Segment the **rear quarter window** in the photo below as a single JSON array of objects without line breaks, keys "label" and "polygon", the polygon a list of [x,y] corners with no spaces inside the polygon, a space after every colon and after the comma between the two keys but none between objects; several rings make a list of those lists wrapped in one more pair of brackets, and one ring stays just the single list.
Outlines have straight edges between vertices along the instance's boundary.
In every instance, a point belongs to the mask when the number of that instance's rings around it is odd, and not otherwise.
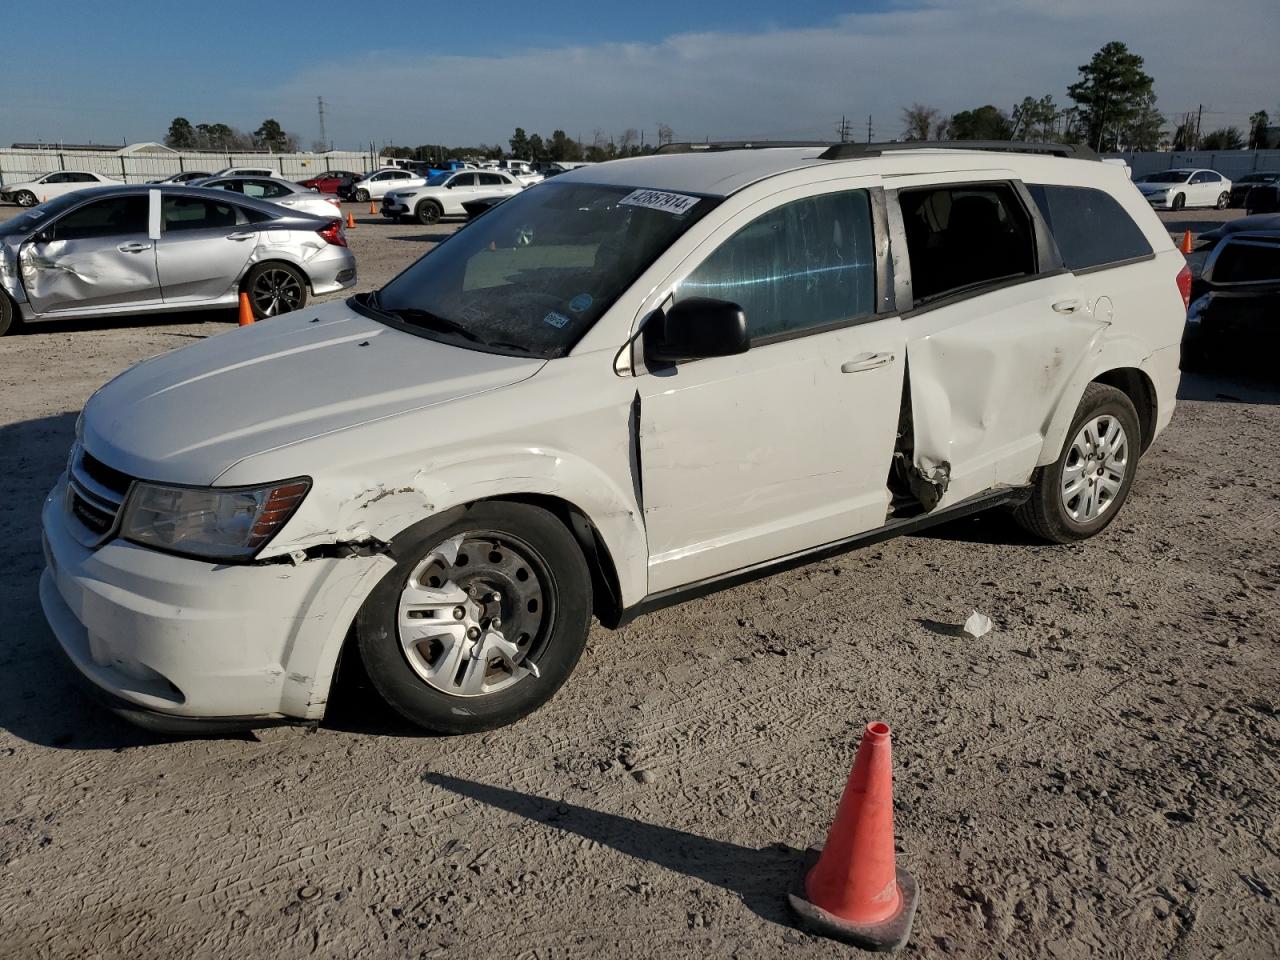
[{"label": "rear quarter window", "polygon": [[1083,187],[1039,184],[1026,185],[1056,241],[1065,266],[1072,271],[1081,271],[1148,257],[1153,254],[1152,247],[1141,230],[1119,203],[1105,191]]}]

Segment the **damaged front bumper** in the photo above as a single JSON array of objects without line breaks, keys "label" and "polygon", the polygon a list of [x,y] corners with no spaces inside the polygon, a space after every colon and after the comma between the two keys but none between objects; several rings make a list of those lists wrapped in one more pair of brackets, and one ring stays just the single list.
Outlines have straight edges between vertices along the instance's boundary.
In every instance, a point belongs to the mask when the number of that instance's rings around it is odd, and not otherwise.
[{"label": "damaged front bumper", "polygon": [[278,722],[317,720],[323,716],[338,654],[359,604],[392,561],[381,556],[319,557],[298,563],[222,564],[179,558],[113,539],[95,550],[80,543],[71,525],[79,523],[66,511],[65,475],[47,498],[43,513],[45,564],[39,593],[47,620],[63,652],[82,675],[109,698],[113,710],[149,728],[188,732],[195,728],[263,726]]}]

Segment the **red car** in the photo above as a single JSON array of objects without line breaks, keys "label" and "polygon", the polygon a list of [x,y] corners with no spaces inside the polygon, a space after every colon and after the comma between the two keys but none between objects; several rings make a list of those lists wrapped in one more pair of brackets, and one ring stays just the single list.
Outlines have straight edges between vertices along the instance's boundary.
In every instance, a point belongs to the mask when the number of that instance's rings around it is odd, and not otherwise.
[{"label": "red car", "polygon": [[313,178],[305,180],[299,182],[301,186],[323,193],[332,194],[339,194],[339,186],[348,185],[364,175],[347,171],[328,171]]}]

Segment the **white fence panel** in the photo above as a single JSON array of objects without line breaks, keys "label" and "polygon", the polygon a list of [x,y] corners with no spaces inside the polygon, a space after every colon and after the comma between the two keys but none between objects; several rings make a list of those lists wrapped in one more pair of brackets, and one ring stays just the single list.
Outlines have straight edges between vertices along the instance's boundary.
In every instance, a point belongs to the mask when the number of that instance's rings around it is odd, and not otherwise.
[{"label": "white fence panel", "polygon": [[334,151],[322,154],[306,153],[285,154],[189,152],[165,152],[161,153],[71,150],[20,150],[0,148],[0,184],[18,183],[61,170],[77,170],[97,173],[128,183],[147,182],[188,170],[213,172],[231,166],[246,166],[271,168],[287,179],[296,180],[306,179],[329,170],[372,171],[382,164],[377,154],[348,151]]},{"label": "white fence panel", "polygon": [[1111,153],[1104,156],[1122,158],[1127,161],[1135,177],[1169,169],[1191,167],[1211,169],[1231,179],[1253,172],[1280,170],[1280,150],[1236,150],[1232,151],[1194,151]]}]

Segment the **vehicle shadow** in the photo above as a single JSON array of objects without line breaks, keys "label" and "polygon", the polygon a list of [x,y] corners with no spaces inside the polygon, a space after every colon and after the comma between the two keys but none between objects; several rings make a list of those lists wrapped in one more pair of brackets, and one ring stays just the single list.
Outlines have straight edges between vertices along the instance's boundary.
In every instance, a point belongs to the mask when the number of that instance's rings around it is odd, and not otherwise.
[{"label": "vehicle shadow", "polygon": [[40,514],[44,499],[63,467],[74,436],[75,412],[65,412],[0,426],[0,537],[7,547],[0,559],[0,712],[0,728],[27,742],[48,747],[82,749],[116,749],[158,742],[165,739],[136,728],[103,709],[83,691],[72,667],[65,661],[45,623],[38,598],[38,582],[44,565],[40,529]]},{"label": "vehicle shadow", "polygon": [[1266,405],[1280,404],[1280,380],[1261,371],[1249,371],[1249,366],[1257,361],[1257,357],[1233,356],[1224,354],[1215,357],[1212,361],[1205,360],[1197,363],[1197,370],[1183,370],[1177,400],[1184,401],[1240,403]]},{"label": "vehicle shadow", "polygon": [[165,314],[146,313],[113,315],[109,317],[45,320],[23,324],[19,329],[23,335],[57,334],[142,327],[151,327],[162,333],[177,337],[193,339],[203,339],[208,335],[184,331],[168,331],[163,328],[213,322],[235,326],[239,314],[235,308]]},{"label": "vehicle shadow", "polygon": [[739,897],[744,905],[763,920],[784,926],[795,926],[787,907],[785,893],[802,867],[804,852],[782,843],[756,849],[567,803],[429,771],[422,775],[422,782],[606,846],[634,858],[651,862],[665,869],[715,885]]},{"label": "vehicle shadow", "polygon": [[1043,545],[1043,541],[1024,530],[1013,521],[1012,512],[1006,508],[995,508],[976,514],[961,518],[916,532],[912,536],[932,539],[979,544],[1013,546],[1028,546]]},{"label": "vehicle shadow", "polygon": [[429,233],[410,235],[400,235],[390,236],[385,238],[396,241],[403,241],[419,243],[438,243],[454,235],[453,231],[445,233]]}]

